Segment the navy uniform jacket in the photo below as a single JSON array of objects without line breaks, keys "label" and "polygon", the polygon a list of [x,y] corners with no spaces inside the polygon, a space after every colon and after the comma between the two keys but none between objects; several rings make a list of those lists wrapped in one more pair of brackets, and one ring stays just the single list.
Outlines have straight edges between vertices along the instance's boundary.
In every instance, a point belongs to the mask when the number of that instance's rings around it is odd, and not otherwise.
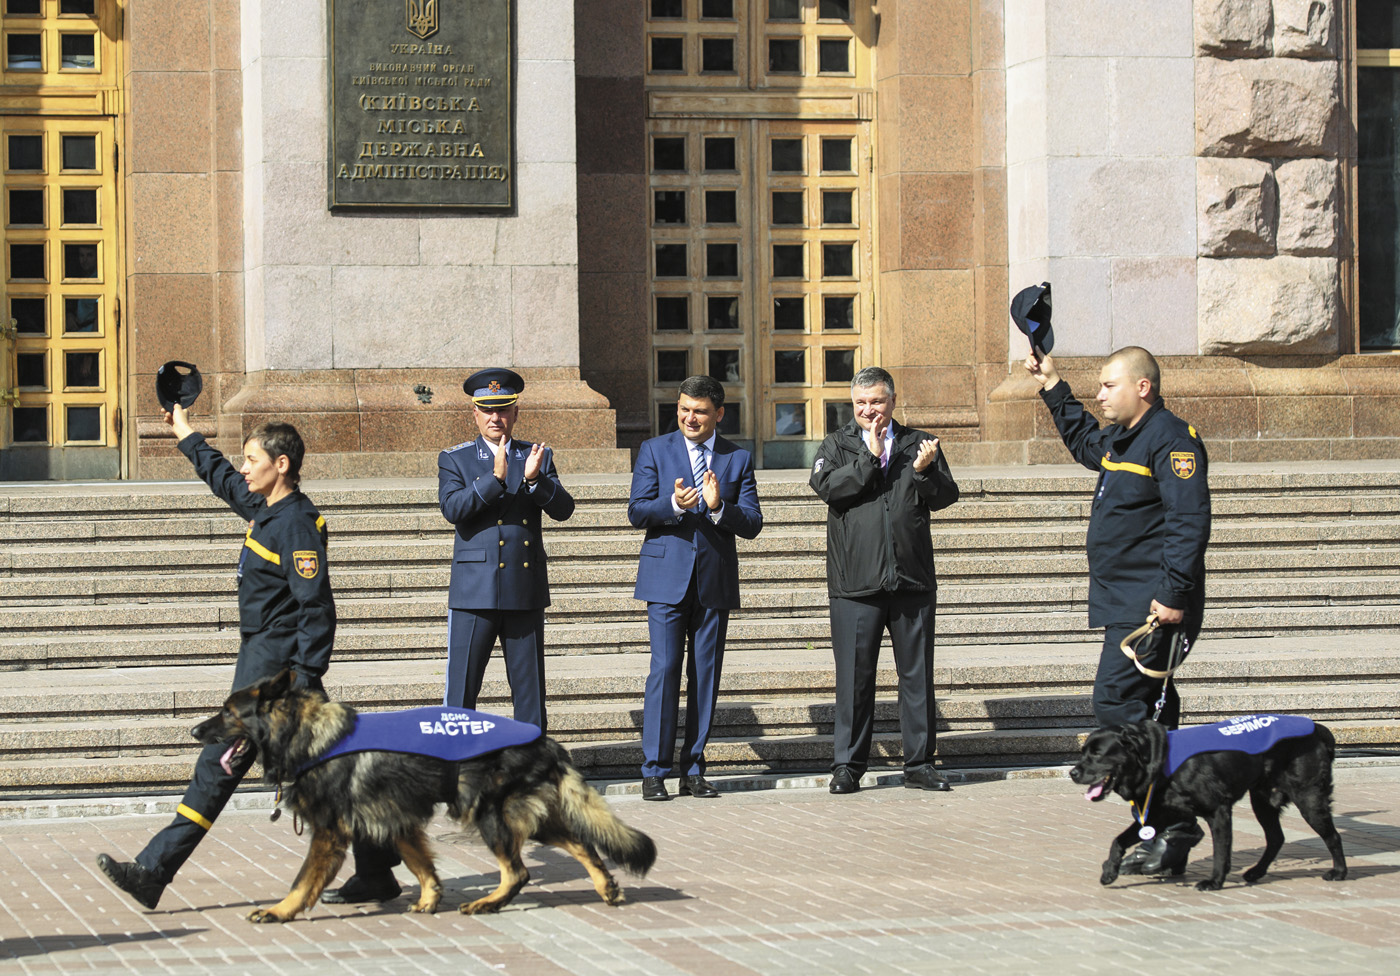
[{"label": "navy uniform jacket", "polygon": [[326,521],[307,497],[297,490],[269,507],[264,497],[249,490],[243,476],[197,432],[179,441],[178,448],[192,461],[200,478],[240,516],[250,520],[239,562],[238,596],[242,644],[236,666],[233,688],[241,688],[290,666],[311,687],[319,689],[330,661],[336,626],[336,612],[328,574]]},{"label": "navy uniform jacket", "polygon": [[480,438],[443,451],[439,457],[439,498],[442,515],[455,526],[454,553],[449,588],[449,608],[468,610],[534,610],[550,605],[546,558],[542,541],[542,511],[558,522],[566,520],[573,514],[576,502],[560,482],[550,454],[546,454],[534,492],[524,482],[524,465],[533,444],[519,440],[510,441],[505,488],[494,478],[494,455],[484,438]]},{"label": "navy uniform jacket", "polygon": [[1205,447],[1194,428],[1168,411],[1160,397],[1130,430],[1115,423],[1101,429],[1062,381],[1041,394],[1068,449],[1083,466],[1099,472],[1086,539],[1090,575],[1089,618],[1090,627],[1139,622],[1147,617],[1152,600],[1199,618],[1204,606],[1205,550],[1210,536],[1211,510],[1207,481],[1208,463]]},{"label": "navy uniform jacket", "polygon": [[676,478],[693,487],[694,475],[684,435],[677,431],[645,441],[640,448],[632,479],[628,515],[631,525],[647,529],[641,550],[634,597],[647,602],[681,604],[694,574],[700,606],[712,609],[737,609],[740,605],[736,536],[752,540],[761,532],[762,520],[751,453],[716,435],[709,465],[717,480],[723,506],[717,522],[692,510],[676,516],[672,504]]}]

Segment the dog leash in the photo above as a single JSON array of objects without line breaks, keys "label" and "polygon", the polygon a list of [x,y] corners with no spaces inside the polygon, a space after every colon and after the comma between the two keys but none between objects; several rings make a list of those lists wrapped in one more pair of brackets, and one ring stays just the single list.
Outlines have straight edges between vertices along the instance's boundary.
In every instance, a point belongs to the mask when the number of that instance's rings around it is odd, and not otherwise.
[{"label": "dog leash", "polygon": [[1157,613],[1151,613],[1144,624],[1126,636],[1120,643],[1120,650],[1132,660],[1137,670],[1149,677],[1163,680],[1162,690],[1155,705],[1153,721],[1158,721],[1166,703],[1169,686],[1173,672],[1180,666],[1189,652],[1190,642],[1184,634],[1180,635],[1179,654],[1174,648],[1169,648],[1167,670],[1155,670],[1144,665],[1138,656],[1136,649],[1138,645],[1161,626]]}]

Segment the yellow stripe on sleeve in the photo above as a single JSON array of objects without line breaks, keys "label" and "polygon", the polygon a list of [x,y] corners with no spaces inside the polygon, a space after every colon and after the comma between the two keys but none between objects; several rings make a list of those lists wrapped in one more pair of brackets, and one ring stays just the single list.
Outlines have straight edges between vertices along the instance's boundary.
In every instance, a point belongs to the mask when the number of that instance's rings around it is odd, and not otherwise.
[{"label": "yellow stripe on sleeve", "polygon": [[1127,462],[1116,462],[1110,461],[1106,455],[1101,461],[1101,465],[1105,470],[1114,471],[1124,471],[1148,477],[1151,477],[1151,470],[1147,467],[1140,465]]},{"label": "yellow stripe on sleeve", "polygon": [[190,820],[200,826],[207,831],[212,827],[212,822],[185,804],[181,803],[177,808],[177,814]]},{"label": "yellow stripe on sleeve", "polygon": [[275,565],[280,565],[280,555],[271,551],[252,538],[250,529],[245,539],[245,546],[250,549],[265,560]]}]

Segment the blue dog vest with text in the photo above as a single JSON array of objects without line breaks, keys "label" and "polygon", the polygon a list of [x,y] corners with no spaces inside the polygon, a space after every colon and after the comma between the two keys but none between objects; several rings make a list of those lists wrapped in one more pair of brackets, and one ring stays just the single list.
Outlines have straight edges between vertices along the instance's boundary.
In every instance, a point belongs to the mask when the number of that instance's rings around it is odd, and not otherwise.
[{"label": "blue dog vest with text", "polygon": [[1225,751],[1233,751],[1256,755],[1266,752],[1283,739],[1310,735],[1314,729],[1314,721],[1303,716],[1262,714],[1232,718],[1212,725],[1188,727],[1168,732],[1168,754],[1164,772],[1169,778],[1188,758],[1203,753]]},{"label": "blue dog vest with text", "polygon": [[469,709],[429,706],[408,710],[389,712],[357,713],[355,728],[323,753],[298,770],[298,774],[337,757],[357,752],[382,751],[420,755],[447,761],[464,761],[537,740],[542,734],[539,726]]}]

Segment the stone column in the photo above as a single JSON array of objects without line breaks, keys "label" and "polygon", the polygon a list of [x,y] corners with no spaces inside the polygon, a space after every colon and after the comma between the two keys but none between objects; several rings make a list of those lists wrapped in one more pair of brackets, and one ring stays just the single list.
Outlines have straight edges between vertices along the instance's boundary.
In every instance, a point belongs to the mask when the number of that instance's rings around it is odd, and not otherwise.
[{"label": "stone column", "polygon": [[612,411],[579,377],[578,278],[573,19],[571,6],[546,0],[515,0],[515,210],[507,215],[333,212],[327,209],[327,6],[319,0],[247,0],[243,3],[244,253],[247,383],[224,409],[241,416],[243,430],[268,417],[288,417],[300,427],[322,475],[434,475],[436,450],[476,436],[462,381],[474,368],[509,365],[527,379],[518,436],[555,445],[564,470],[626,469],[626,456],[616,451]]}]

